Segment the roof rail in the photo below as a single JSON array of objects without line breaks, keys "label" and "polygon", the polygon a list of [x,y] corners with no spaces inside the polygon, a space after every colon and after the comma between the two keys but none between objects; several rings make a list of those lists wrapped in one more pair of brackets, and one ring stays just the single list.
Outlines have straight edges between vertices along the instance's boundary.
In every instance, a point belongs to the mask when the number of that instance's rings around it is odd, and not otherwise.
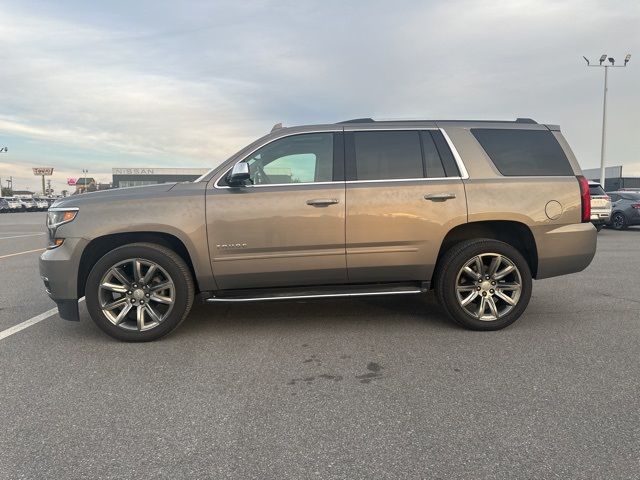
[{"label": "roof rail", "polygon": [[358,118],[356,119],[352,119],[339,122],[337,122],[337,124],[341,124],[358,123],[375,123],[375,121],[371,118]]},{"label": "roof rail", "polygon": [[271,130],[271,133],[275,131],[283,128],[283,127],[282,123],[278,123],[274,125]]},{"label": "roof rail", "polygon": [[[458,122],[481,123],[510,123],[533,124],[538,124],[536,121],[530,118],[526,118],[518,117],[515,121],[495,120],[450,120],[452,119],[444,120],[391,120],[388,122]],[[353,119],[337,122],[337,124],[364,123],[376,123],[376,121],[371,118],[356,118],[358,119]]]}]

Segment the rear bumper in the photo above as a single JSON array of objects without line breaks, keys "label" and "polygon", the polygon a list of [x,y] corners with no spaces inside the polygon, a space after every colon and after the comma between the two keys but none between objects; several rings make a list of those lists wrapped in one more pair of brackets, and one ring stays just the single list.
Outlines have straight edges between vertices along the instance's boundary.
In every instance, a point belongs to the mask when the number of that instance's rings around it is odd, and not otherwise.
[{"label": "rear bumper", "polygon": [[593,211],[591,212],[591,216],[590,218],[592,223],[597,224],[602,224],[607,223],[610,221],[611,213],[610,211],[602,212]]},{"label": "rear bumper", "polygon": [[549,226],[533,227],[538,253],[538,262],[537,279],[547,278],[567,274],[579,272],[585,269],[591,262],[596,252],[597,238],[597,232],[592,223],[582,223],[560,226]]}]

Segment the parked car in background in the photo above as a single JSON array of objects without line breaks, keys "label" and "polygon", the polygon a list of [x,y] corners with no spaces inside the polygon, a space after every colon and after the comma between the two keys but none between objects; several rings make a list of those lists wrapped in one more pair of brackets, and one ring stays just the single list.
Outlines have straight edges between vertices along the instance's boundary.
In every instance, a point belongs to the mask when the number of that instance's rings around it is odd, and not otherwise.
[{"label": "parked car in background", "polygon": [[39,199],[35,199],[36,207],[37,211],[46,211],[49,207],[49,203],[47,199],[41,198],[37,198]]},{"label": "parked car in background", "polygon": [[446,313],[459,325],[473,330],[496,330],[510,325],[525,311],[532,291],[532,280],[579,272],[589,265],[596,251],[597,232],[591,223],[589,185],[558,126],[540,124],[528,119],[505,122],[437,121],[380,122],[361,119],[333,124],[283,128],[279,126],[194,182],[135,187],[77,195],[58,200],[48,211],[49,247],[40,259],[40,271],[47,293],[56,301],[61,318],[79,320],[78,299],[84,295],[91,319],[110,336],[127,341],[150,341],[169,333],[183,321],[196,298],[208,302],[238,302],[379,295],[419,294],[434,289]]},{"label": "parked car in background", "polygon": [[599,232],[610,220],[612,210],[610,197],[605,192],[601,185],[597,182],[589,181],[589,187],[591,198],[591,221]]},{"label": "parked car in background", "polygon": [[20,202],[21,202],[23,206],[23,210],[28,211],[36,211],[37,209],[36,203],[33,198],[20,198]]},{"label": "parked car in background", "polygon": [[24,210],[22,202],[18,198],[14,197],[8,197],[6,199],[10,209],[10,212],[20,212]]},{"label": "parked car in background", "polygon": [[0,213],[9,213],[10,209],[9,205],[6,199],[2,198],[0,198]]},{"label": "parked car in background", "polygon": [[626,190],[624,191],[609,192],[612,204],[612,213],[609,225],[618,230],[622,230],[634,225],[640,225],[640,192]]}]

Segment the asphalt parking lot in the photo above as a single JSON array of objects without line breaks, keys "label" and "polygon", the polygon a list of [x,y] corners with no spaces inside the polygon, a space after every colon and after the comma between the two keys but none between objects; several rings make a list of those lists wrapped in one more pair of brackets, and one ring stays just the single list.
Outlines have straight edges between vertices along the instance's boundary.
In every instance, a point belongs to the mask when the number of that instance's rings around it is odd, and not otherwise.
[{"label": "asphalt parking lot", "polygon": [[[122,344],[100,333],[81,306],[81,323],[61,321],[56,315],[0,340],[0,478],[347,478],[632,478],[640,469],[640,228],[622,232],[602,230],[594,263],[583,273],[534,283],[533,298],[526,314],[512,326],[500,332],[468,332],[449,323],[431,295],[423,296],[197,306],[181,328],[161,341],[145,344]],[[39,280],[37,259],[44,242],[44,213],[0,215],[0,332],[53,308]]]}]

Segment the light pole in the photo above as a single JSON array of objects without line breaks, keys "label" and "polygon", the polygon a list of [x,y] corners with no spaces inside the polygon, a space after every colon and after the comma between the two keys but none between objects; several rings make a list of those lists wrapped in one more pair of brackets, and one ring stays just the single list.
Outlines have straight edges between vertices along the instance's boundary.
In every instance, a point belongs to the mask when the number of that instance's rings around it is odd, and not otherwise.
[{"label": "light pole", "polygon": [[[0,146],[0,153],[8,153],[8,147],[4,146]],[[2,197],[2,179],[0,176],[0,197]]]},{"label": "light pole", "polygon": [[[612,57],[607,57],[604,53],[599,59],[599,65],[592,65],[589,60],[584,55],[583,57],[586,62],[588,67],[603,67],[605,72],[604,79],[603,117],[602,124],[601,160],[600,169],[600,181],[602,188],[606,190],[605,179],[605,163],[606,141],[606,124],[607,102],[608,78],[608,68],[622,68],[626,67],[632,54],[626,54],[623,65],[615,65],[615,59]],[[610,64],[603,64],[607,59]]]},{"label": "light pole", "polygon": [[87,191],[86,185],[86,181],[88,173],[88,169],[82,169],[83,177],[83,190],[81,190],[81,193],[83,193]]}]

